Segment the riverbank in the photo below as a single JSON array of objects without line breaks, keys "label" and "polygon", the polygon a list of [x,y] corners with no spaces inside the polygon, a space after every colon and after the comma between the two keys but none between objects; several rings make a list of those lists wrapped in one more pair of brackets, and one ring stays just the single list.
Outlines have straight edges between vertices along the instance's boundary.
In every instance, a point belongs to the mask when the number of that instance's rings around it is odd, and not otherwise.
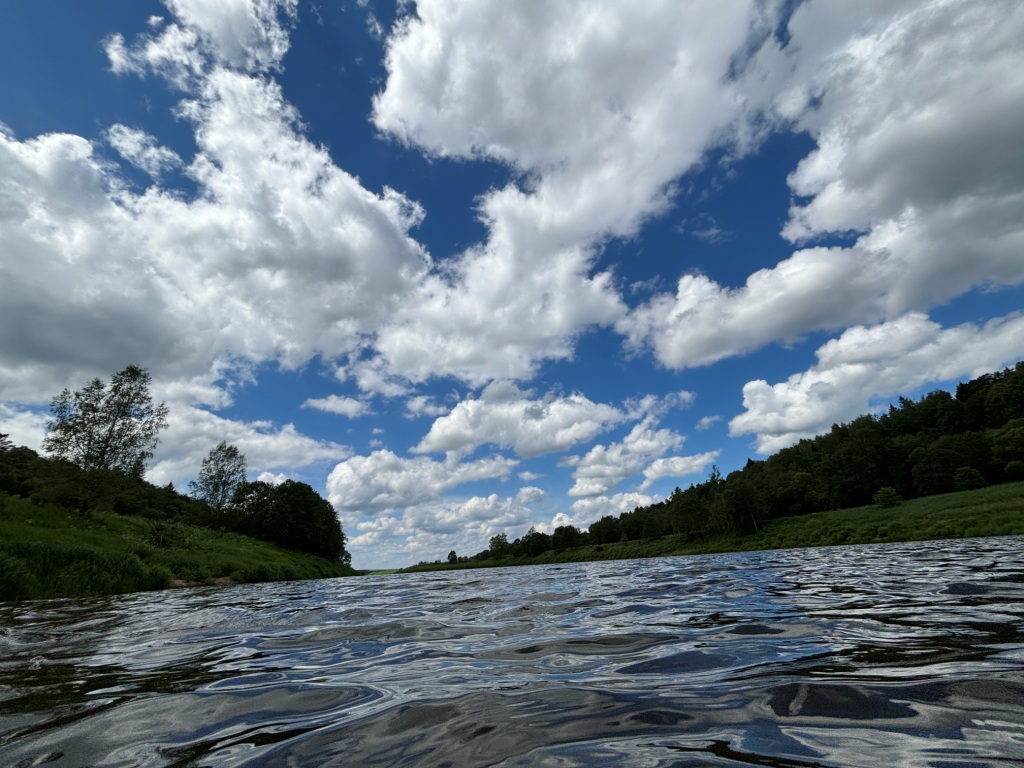
[{"label": "riverbank", "polygon": [[754,534],[718,536],[695,540],[673,535],[646,541],[632,541],[567,549],[561,552],[549,551],[537,556],[423,564],[405,568],[401,572],[411,572],[624,559],[884,542],[916,541],[1024,534],[1024,483],[1017,482],[970,491],[931,496],[907,501],[887,510],[872,506],[823,512],[771,521]]},{"label": "riverbank", "polygon": [[310,555],[286,550],[252,538],[183,524],[98,511],[86,516],[61,508],[35,504],[28,500],[7,496],[0,498],[0,601],[111,594],[184,586],[281,581],[355,575],[353,568]]}]

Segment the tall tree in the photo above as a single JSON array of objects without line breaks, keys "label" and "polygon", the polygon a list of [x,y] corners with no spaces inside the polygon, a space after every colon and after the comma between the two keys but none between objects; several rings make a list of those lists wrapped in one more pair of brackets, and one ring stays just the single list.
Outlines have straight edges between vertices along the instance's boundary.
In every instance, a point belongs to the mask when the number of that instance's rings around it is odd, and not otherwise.
[{"label": "tall tree", "polygon": [[159,432],[167,426],[167,408],[164,403],[154,404],[150,394],[151,377],[147,370],[136,365],[130,365],[112,377],[109,386],[97,377],[81,390],[73,392],[67,389],[51,400],[50,408],[54,418],[47,422],[48,433],[41,446],[58,458],[69,460],[85,470],[115,470],[140,479],[157,444]]},{"label": "tall tree", "polygon": [[0,433],[0,452],[4,452],[11,449],[13,445],[9,438],[9,435],[6,433]]},{"label": "tall tree", "polygon": [[220,513],[232,499],[235,493],[246,481],[247,465],[246,458],[237,447],[223,441],[212,449],[202,463],[197,480],[189,483],[193,496],[203,500],[216,512]]}]

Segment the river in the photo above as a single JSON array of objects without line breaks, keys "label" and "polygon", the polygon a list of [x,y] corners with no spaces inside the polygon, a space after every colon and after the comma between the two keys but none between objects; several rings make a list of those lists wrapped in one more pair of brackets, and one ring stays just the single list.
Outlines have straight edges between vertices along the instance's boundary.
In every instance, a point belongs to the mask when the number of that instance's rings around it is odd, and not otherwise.
[{"label": "river", "polygon": [[168,591],[115,597],[0,604],[0,766],[289,766],[409,766],[465,768],[476,766],[638,766],[642,768],[705,766],[966,767],[1024,765],[1024,536],[954,541],[875,545],[387,576]]}]

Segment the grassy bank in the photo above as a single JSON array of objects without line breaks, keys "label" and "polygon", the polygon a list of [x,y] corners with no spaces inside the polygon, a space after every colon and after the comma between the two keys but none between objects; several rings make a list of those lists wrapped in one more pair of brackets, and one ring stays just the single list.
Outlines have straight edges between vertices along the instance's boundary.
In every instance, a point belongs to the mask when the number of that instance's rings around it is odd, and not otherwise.
[{"label": "grassy bank", "polygon": [[86,517],[59,507],[39,505],[23,499],[0,495],[0,600],[8,600],[120,593],[164,588],[180,582],[203,584],[219,581],[254,582],[331,577],[355,574],[352,568],[310,555],[285,550],[251,538],[178,523],[156,521],[100,511]]},{"label": "grassy bank", "polygon": [[1003,535],[1024,534],[1024,483],[1010,483],[977,490],[933,496],[908,501],[889,509],[880,509],[873,506],[823,512],[803,516],[778,519],[765,525],[759,532],[744,536],[720,536],[691,541],[679,536],[667,536],[647,541],[635,541],[575,548],[559,552],[549,551],[532,558],[514,558],[419,565],[402,570],[420,571],[619,559],[881,542],[890,542]]}]

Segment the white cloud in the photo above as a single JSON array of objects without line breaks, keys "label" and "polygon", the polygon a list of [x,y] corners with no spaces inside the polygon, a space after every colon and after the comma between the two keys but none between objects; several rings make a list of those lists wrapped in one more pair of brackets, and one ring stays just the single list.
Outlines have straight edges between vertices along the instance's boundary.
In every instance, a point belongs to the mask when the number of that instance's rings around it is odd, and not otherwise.
[{"label": "white cloud", "polygon": [[436,417],[448,413],[449,409],[436,403],[431,397],[424,395],[417,395],[407,399],[405,403],[406,413],[409,418],[416,418],[422,416],[431,416]]},{"label": "white cloud", "polygon": [[46,434],[46,424],[50,417],[49,415],[33,411],[26,411],[0,402],[0,432],[8,435],[12,444],[16,446],[24,446],[36,451],[40,451],[42,442]]},{"label": "white cloud", "polygon": [[122,35],[114,34],[106,42],[106,51],[113,71],[119,74],[130,73],[143,74],[148,70],[161,74],[182,90],[192,85],[208,68],[209,62],[241,71],[262,72],[277,70],[289,46],[288,24],[296,15],[298,0],[164,0],[177,19],[165,25],[161,17],[153,16],[147,21],[154,33],[142,35],[134,45],[127,46]]},{"label": "white cloud", "polygon": [[439,501],[446,490],[474,481],[507,477],[516,465],[514,460],[497,457],[462,463],[453,460],[438,462],[425,457],[401,458],[389,450],[378,450],[367,456],[355,456],[338,464],[329,475],[327,485],[330,501],[340,511],[347,514],[372,514]]},{"label": "white cloud", "polygon": [[182,165],[182,160],[174,151],[158,145],[155,138],[144,131],[115,123],[106,133],[107,141],[129,162],[154,177],[158,176],[163,172]]},{"label": "white cloud", "polygon": [[160,485],[170,482],[181,488],[187,481],[195,478],[203,460],[212,448],[223,441],[236,446],[245,457],[251,474],[272,473],[291,475],[298,469],[323,462],[333,462],[352,456],[351,448],[334,442],[317,440],[301,434],[292,424],[276,425],[265,422],[248,422],[226,419],[208,411],[179,402],[168,402],[172,417],[167,430],[161,434],[154,460],[146,474],[147,481]]},{"label": "white cloud", "polygon": [[859,235],[853,247],[803,248],[774,267],[751,274],[741,288],[724,287],[701,275],[685,275],[679,281],[675,295],[659,294],[617,325],[633,348],[650,347],[661,362],[672,369],[707,364],[815,330],[835,330],[854,324],[897,318],[907,312],[926,309],[980,285],[1024,282],[1024,193],[1024,147],[1018,137],[1024,121],[1024,50],[1017,43],[1024,34],[1024,7],[1015,2],[961,3],[942,1],[910,3],[808,1],[798,6],[790,22],[788,46],[771,39],[758,51],[741,81],[749,109],[814,136],[818,147],[799,164],[788,180],[797,199],[781,234],[797,243],[833,234]]},{"label": "white cloud", "polygon": [[[138,195],[83,137],[53,133],[22,141],[0,129],[0,197],[0,233],[6,254],[0,265],[0,301],[6,321],[0,325],[0,399],[30,403],[93,376],[105,376],[132,360],[148,367],[158,381],[188,381],[217,368],[226,376],[273,359],[289,368],[319,355],[330,360],[359,350],[385,317],[417,287],[431,265],[425,251],[407,232],[423,217],[420,207],[392,190],[374,194],[334,164],[325,150],[304,138],[297,114],[273,80],[224,69],[192,42],[188,54],[202,63],[178,112],[193,127],[198,151],[184,169],[198,187],[192,199],[157,184]],[[107,137],[128,159],[155,173],[174,160],[153,135],[116,125]],[[260,19],[270,4],[257,4],[245,11]]]},{"label": "white cloud", "polygon": [[314,398],[308,399],[302,404],[302,408],[310,408],[353,418],[363,416],[371,412],[368,403],[346,396],[330,395],[324,398]]},{"label": "white cloud", "polygon": [[688,456],[676,456],[657,459],[642,471],[645,479],[641,487],[645,490],[654,482],[665,477],[675,477],[679,478],[697,474],[703,474],[706,468],[717,460],[721,452],[719,449],[714,451]]},{"label": "white cloud", "polygon": [[625,512],[629,512],[638,507],[648,506],[658,500],[654,497],[640,492],[628,492],[609,496],[596,496],[578,499],[572,503],[572,509],[575,514],[574,519],[582,521],[578,525],[586,525],[608,515],[617,516]]},{"label": "white cloud", "polygon": [[696,423],[695,428],[700,431],[705,431],[711,428],[716,423],[721,422],[721,416],[717,415],[704,416]]},{"label": "white cloud", "polygon": [[932,382],[944,382],[973,377],[1004,366],[1020,357],[1020,339],[1024,337],[1024,316],[1014,314],[988,321],[984,326],[965,324],[945,330],[921,313],[911,313],[896,320],[869,327],[856,326],[817,349],[818,364],[773,386],[763,380],[750,381],[742,388],[745,412],[730,420],[730,435],[756,434],[757,451],[769,454],[805,438],[827,431],[833,423],[847,421],[876,408],[875,402]]},{"label": "white cloud", "polygon": [[599,496],[605,494],[626,478],[638,474],[649,462],[682,445],[683,437],[668,429],[654,429],[654,419],[649,416],[634,426],[622,441],[608,445],[595,445],[585,456],[569,458],[564,464],[574,467],[574,484],[569,491],[569,496]]},{"label": "white cloud", "polygon": [[610,426],[624,419],[624,414],[613,406],[595,403],[578,393],[562,397],[551,395],[534,400],[529,392],[521,390],[509,382],[495,382],[485,388],[478,399],[463,399],[448,415],[435,420],[428,433],[413,450],[419,453],[444,452],[453,457],[467,454],[480,446],[488,444],[514,449],[520,456],[530,457],[568,449],[581,442],[587,442]]},{"label": "white cloud", "polygon": [[571,359],[574,337],[588,326],[613,324],[626,311],[607,271],[593,274],[595,251],[607,238],[632,235],[647,218],[666,210],[675,178],[696,165],[710,146],[726,140],[733,120],[742,112],[742,98],[728,76],[735,52],[772,24],[755,2],[738,1],[706,7],[657,1],[635,6],[584,3],[528,5],[495,1],[460,4],[423,0],[413,16],[400,19],[387,42],[388,83],[373,103],[376,127],[439,157],[494,159],[523,174],[520,179],[481,197],[479,211],[490,233],[485,244],[465,251],[445,279],[428,280],[419,301],[403,307],[393,323],[381,329],[377,347],[391,369],[416,381],[447,373],[479,385],[489,379],[531,377],[541,359]]},{"label": "white cloud", "polygon": [[372,561],[375,567],[405,566],[413,562],[443,560],[452,549],[461,555],[471,555],[488,548],[490,537],[505,532],[511,540],[521,535],[533,524],[531,505],[541,498],[543,493],[535,493],[538,489],[523,488],[513,497],[501,497],[494,493],[485,497],[475,496],[464,500],[429,502],[406,508],[400,515],[384,515],[343,525],[349,540],[347,546],[355,562]]}]

